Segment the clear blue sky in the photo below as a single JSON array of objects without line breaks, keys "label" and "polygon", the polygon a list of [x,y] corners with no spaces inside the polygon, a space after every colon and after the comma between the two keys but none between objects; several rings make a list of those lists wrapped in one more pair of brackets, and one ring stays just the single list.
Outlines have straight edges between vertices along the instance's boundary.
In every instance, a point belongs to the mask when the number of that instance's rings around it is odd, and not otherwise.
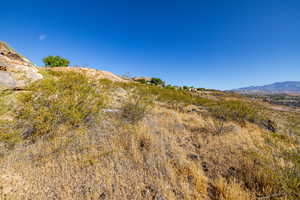
[{"label": "clear blue sky", "polygon": [[100,0],[56,0],[42,1],[25,0],[11,1],[1,1],[0,24],[1,28],[0,39],[7,42],[19,52],[29,58],[37,65],[42,65],[42,57],[49,55],[58,55],[68,58],[72,65],[82,65],[112,72],[118,74],[142,75],[161,78],[170,84],[222,89],[228,89],[254,85],[260,85],[279,81],[300,80],[300,0],[129,0],[125,1],[109,0],[104,1]]}]

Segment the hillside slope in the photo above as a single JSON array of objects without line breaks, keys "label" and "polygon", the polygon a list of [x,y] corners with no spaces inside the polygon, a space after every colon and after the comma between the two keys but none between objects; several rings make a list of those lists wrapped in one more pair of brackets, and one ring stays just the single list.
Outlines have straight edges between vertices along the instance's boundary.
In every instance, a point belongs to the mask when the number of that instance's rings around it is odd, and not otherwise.
[{"label": "hillside slope", "polygon": [[275,110],[268,104],[236,95],[219,91],[207,93],[160,87],[128,81],[109,80],[95,71],[95,76],[91,76],[88,69],[71,70],[47,69],[38,69],[44,78],[34,82],[21,90],[6,90],[0,92],[0,199],[11,199],[24,200],[35,199],[90,200],[107,199],[192,200],[249,200],[260,199],[291,200],[300,199],[300,161],[299,157],[300,115],[296,112]]}]

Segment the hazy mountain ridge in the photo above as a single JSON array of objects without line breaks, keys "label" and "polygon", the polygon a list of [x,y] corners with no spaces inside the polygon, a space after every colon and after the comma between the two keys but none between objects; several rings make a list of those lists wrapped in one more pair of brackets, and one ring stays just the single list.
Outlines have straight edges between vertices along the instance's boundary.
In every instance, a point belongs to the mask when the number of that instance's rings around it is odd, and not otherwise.
[{"label": "hazy mountain ridge", "polygon": [[260,86],[253,86],[235,89],[231,90],[235,92],[248,94],[251,93],[293,93],[300,94],[300,81],[287,81],[283,82],[278,82],[271,84]]}]

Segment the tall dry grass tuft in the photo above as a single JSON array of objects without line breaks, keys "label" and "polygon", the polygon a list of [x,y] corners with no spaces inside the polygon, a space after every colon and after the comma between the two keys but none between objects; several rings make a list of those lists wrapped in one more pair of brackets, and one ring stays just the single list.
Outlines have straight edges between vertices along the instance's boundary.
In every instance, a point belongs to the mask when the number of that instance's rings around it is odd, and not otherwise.
[{"label": "tall dry grass tuft", "polygon": [[256,198],[253,198],[249,192],[245,191],[241,185],[234,180],[227,181],[222,177],[218,177],[214,182],[213,186],[214,186],[217,192],[218,199],[221,200],[253,200]]},{"label": "tall dry grass tuft", "polygon": [[126,101],[121,105],[120,110],[120,114],[121,119],[128,123],[133,124],[137,123],[138,122],[144,118],[148,112],[151,106],[152,102],[146,97],[144,97],[136,95],[131,95],[133,96],[128,97],[127,101]]}]

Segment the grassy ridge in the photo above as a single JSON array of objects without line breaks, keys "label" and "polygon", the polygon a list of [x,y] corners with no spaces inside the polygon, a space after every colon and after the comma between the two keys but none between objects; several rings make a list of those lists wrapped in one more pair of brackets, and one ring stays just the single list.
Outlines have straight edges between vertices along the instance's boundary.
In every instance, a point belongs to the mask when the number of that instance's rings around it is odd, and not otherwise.
[{"label": "grassy ridge", "polygon": [[106,81],[102,81],[101,85],[106,85],[106,87],[120,87],[129,90],[135,91],[138,95],[152,99],[156,101],[165,103],[167,106],[173,109],[179,109],[185,106],[190,105],[194,105],[204,107],[215,117],[221,120],[227,121],[229,120],[236,121],[242,123],[245,121],[255,123],[265,128],[265,122],[269,120],[265,115],[263,108],[260,106],[251,104],[251,103],[241,100],[226,100],[221,97],[215,99],[207,98],[195,95],[189,91],[181,90],[177,90],[173,89],[135,83],[114,83],[107,80]]}]

